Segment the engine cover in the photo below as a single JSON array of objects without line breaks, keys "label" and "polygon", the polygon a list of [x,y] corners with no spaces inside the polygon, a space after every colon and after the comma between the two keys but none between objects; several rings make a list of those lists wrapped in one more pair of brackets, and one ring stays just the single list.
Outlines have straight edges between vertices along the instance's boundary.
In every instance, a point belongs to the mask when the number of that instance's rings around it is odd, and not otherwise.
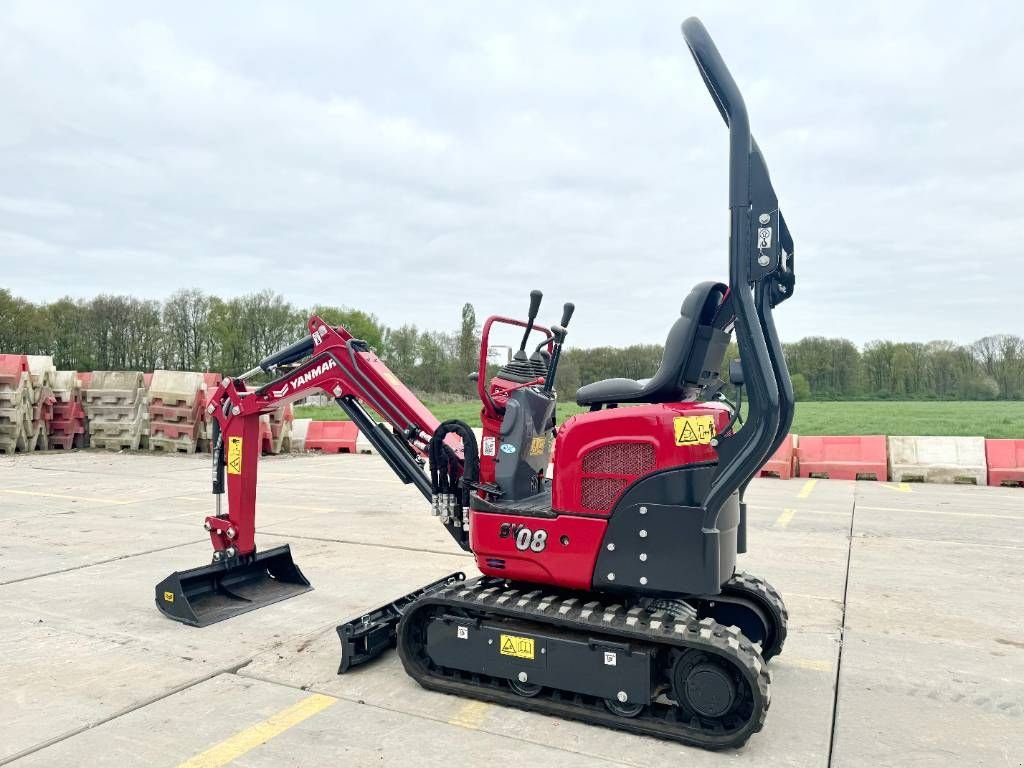
[{"label": "engine cover", "polygon": [[551,508],[561,513],[608,516],[626,488],[639,478],[662,469],[717,461],[718,455],[710,441],[728,424],[731,414],[727,406],[717,403],[684,402],[620,407],[576,415],[566,421],[558,432]]}]

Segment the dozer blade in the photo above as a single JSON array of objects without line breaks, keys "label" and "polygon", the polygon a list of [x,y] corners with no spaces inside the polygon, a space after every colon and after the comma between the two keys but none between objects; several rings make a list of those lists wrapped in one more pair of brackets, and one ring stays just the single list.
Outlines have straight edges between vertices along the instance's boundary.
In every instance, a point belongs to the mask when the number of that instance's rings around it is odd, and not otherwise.
[{"label": "dozer blade", "polygon": [[395,647],[397,642],[397,627],[405,610],[418,599],[465,579],[465,573],[456,572],[424,586],[357,618],[348,621],[338,626],[337,631],[342,647],[342,654],[338,674],[343,674],[352,667],[374,659],[390,648]]},{"label": "dozer blade", "polygon": [[288,544],[271,549],[256,552],[245,559],[230,563],[215,563],[184,571],[173,572],[155,587],[155,604],[166,617],[194,626],[201,627],[310,591],[312,587],[293,560]]}]

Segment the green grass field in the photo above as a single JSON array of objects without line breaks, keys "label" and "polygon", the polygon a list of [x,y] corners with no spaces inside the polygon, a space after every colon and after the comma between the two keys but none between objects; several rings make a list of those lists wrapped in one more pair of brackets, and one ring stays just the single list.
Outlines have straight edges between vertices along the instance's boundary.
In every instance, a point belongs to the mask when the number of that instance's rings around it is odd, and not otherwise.
[{"label": "green grass field", "polygon": [[[805,435],[921,435],[976,436],[1024,439],[1024,402],[982,402],[867,401],[863,402],[798,402],[792,432]],[[459,419],[473,426],[479,426],[479,404],[475,401],[439,404],[426,401],[426,405],[440,420]],[[305,406],[296,408],[296,417],[323,420],[340,420],[346,417],[337,405],[324,406]],[[583,410],[573,403],[559,405],[559,419],[563,420]]]}]

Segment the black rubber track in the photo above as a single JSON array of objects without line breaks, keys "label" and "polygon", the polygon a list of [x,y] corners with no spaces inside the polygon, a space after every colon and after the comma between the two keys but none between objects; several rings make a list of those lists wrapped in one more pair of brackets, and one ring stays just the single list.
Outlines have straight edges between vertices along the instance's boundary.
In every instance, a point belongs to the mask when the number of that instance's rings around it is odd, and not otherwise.
[{"label": "black rubber track", "polygon": [[[398,651],[407,672],[424,688],[498,703],[522,709],[656,737],[713,750],[739,747],[762,728],[770,702],[770,671],[755,647],[736,627],[724,627],[709,618],[676,622],[668,612],[601,604],[590,593],[550,593],[537,589],[526,591],[489,577],[479,577],[420,599],[405,612],[398,630]],[[424,639],[430,619],[447,612],[460,612],[469,616],[576,630],[579,634],[664,649],[663,657],[673,659],[688,649],[704,652],[732,669],[744,687],[742,707],[730,715],[730,726],[683,716],[679,707],[659,701],[649,704],[637,717],[627,718],[609,712],[602,699],[546,688],[536,697],[526,698],[515,694],[504,679],[436,667],[429,659]]]},{"label": "black rubber track", "polygon": [[695,607],[701,616],[710,615],[714,618],[714,610],[704,607],[718,601],[729,600],[752,604],[756,619],[761,620],[757,613],[761,614],[767,624],[766,637],[761,644],[761,656],[766,662],[781,653],[787,636],[788,628],[788,613],[780,593],[768,582],[743,572],[737,572],[721,587],[721,595],[711,597],[689,598],[685,600]]}]

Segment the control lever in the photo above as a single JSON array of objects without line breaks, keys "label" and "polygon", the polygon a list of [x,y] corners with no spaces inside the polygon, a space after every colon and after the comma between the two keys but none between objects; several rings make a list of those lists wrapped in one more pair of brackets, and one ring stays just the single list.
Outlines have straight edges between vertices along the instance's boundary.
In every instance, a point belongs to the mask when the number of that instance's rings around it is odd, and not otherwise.
[{"label": "control lever", "polygon": [[519,350],[515,352],[513,359],[524,362],[527,358],[525,350],[527,342],[540,307],[543,295],[540,290],[535,289],[530,292],[530,304],[527,323]]},{"label": "control lever", "polygon": [[[531,356],[531,360],[540,360],[542,355],[546,365],[550,361],[550,357],[544,349],[548,343],[554,340],[554,335],[550,335],[538,344],[533,355]],[[568,302],[563,305],[563,313],[559,325],[565,330],[571,318],[575,308],[573,303]]]},{"label": "control lever", "polygon": [[566,330],[575,308],[573,303],[568,302],[563,305],[563,313],[559,325]]},{"label": "control lever", "polygon": [[542,391],[549,394],[553,389],[555,376],[560,357],[562,346],[567,333],[567,329],[560,325],[554,325],[551,329],[551,333],[554,341],[553,350],[547,373]]}]

